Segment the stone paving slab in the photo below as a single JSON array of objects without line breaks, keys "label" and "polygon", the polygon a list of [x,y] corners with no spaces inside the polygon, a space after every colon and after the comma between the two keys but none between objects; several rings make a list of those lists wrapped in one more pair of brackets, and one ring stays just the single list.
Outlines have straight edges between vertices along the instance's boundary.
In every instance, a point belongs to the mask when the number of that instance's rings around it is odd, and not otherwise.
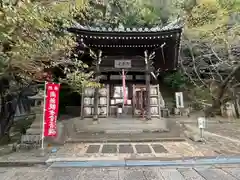
[{"label": "stone paving slab", "polygon": [[153,144],[151,145],[153,149],[155,152],[156,153],[167,153],[167,150],[160,144]]},{"label": "stone paving slab", "polygon": [[109,145],[110,144],[105,144],[104,146],[103,144],[102,153],[117,153],[117,145],[113,144]]},{"label": "stone paving slab", "polygon": [[236,180],[236,178],[235,178],[231,175],[225,172],[220,169],[212,169],[200,168],[196,168],[196,170],[200,175],[206,179],[215,179],[230,180]]},{"label": "stone paving slab", "polygon": [[[117,160],[132,159],[136,159],[163,158],[168,158],[191,157],[195,157],[212,156],[217,154],[212,152],[208,153],[205,151],[201,151],[202,149],[187,142],[160,142],[158,143],[100,143],[78,144],[65,144],[64,146],[60,147],[58,151],[50,156],[50,159],[69,158],[67,159],[90,160]],[[96,147],[99,149],[99,152],[95,153],[92,151],[98,151],[91,148]],[[91,154],[87,152],[91,150]]]},{"label": "stone paving slab", "polygon": [[183,177],[186,178],[186,177],[190,180],[204,180],[206,179],[202,177],[198,172],[191,168],[178,168],[178,170]]},{"label": "stone paving slab", "polygon": [[119,145],[119,153],[134,153],[133,148],[131,144],[123,144]]},{"label": "stone paving slab", "polygon": [[152,153],[151,149],[150,149],[149,145],[135,145],[135,146],[137,153]]},{"label": "stone paving slab", "polygon": [[222,168],[220,169],[227,173],[239,179],[240,179],[240,168],[233,167],[231,168]]},{"label": "stone paving slab", "polygon": [[105,168],[49,168],[41,169],[33,167],[29,168],[9,168],[3,171],[0,175],[0,180],[213,180],[217,179],[230,180],[235,180],[239,179],[237,174],[231,173],[234,171],[240,172],[239,168],[235,169],[232,168],[228,171],[219,168],[205,167],[200,168],[191,167],[185,168],[180,168],[168,167],[164,168],[156,167],[142,167],[126,168],[122,167],[116,168],[117,167]]},{"label": "stone paving slab", "polygon": [[86,153],[98,153],[100,148],[100,145],[89,145],[88,149],[87,149]]}]

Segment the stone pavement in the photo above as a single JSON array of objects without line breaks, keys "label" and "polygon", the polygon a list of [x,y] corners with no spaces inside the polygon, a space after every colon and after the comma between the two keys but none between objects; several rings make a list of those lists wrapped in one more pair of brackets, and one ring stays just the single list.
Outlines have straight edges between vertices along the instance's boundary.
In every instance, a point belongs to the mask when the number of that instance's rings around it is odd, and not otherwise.
[{"label": "stone pavement", "polygon": [[239,155],[240,153],[240,123],[219,123],[217,124],[209,124],[207,128],[207,131],[214,134],[218,135],[220,136],[216,136],[208,137],[208,142],[211,142],[212,144],[216,143],[214,144],[218,143],[218,149],[214,151],[217,152],[225,154],[229,154],[233,155],[235,154]]},{"label": "stone pavement", "polygon": [[216,153],[202,148],[202,149],[187,142],[163,142],[159,143],[155,142],[153,143],[87,143],[83,144],[79,143],[77,144],[66,144],[62,147],[60,147],[56,153],[52,154],[49,158],[49,162],[69,160],[76,161],[76,160],[80,161],[89,160],[113,160],[136,159],[145,159],[168,158],[174,158],[195,157],[212,156],[216,155]]},{"label": "stone pavement", "polygon": [[222,123],[208,124],[207,127],[207,129],[205,129],[209,132],[217,134],[223,136],[238,140],[240,143],[240,119],[239,122],[226,123]]},{"label": "stone pavement", "polygon": [[166,167],[162,168],[158,167],[145,167],[119,168],[115,167],[107,168],[48,168],[44,167],[18,168],[0,168],[0,179],[3,180],[213,180],[217,179],[230,180],[235,180],[240,179],[240,169],[239,165],[232,165],[230,166],[215,166],[211,167],[207,166],[191,167]]},{"label": "stone pavement", "polygon": [[6,155],[0,156],[0,166],[26,166],[40,164],[44,165],[47,160],[48,160],[50,153],[50,149],[46,148],[45,149],[43,152],[41,149],[26,150],[17,152],[13,152]]},{"label": "stone pavement", "polygon": [[[220,123],[216,121],[212,121],[206,124],[208,125],[204,131],[204,138],[206,141],[201,143],[199,142],[194,142],[189,141],[189,143],[201,148],[210,150],[218,154],[219,155],[240,155],[240,123],[234,121],[230,123],[229,122],[225,123]],[[197,126],[196,120],[191,122],[188,119],[187,123],[185,120],[185,122],[181,121],[181,122],[187,130],[192,132],[200,137],[200,132]]]},{"label": "stone pavement", "polygon": [[[23,150],[2,156],[0,156],[0,166],[13,166],[15,165],[20,166],[24,166],[38,164],[44,164],[53,162],[58,161],[74,161],[111,160],[147,160],[166,159],[168,160],[173,158],[178,159],[180,158],[195,157],[213,156],[217,154],[204,148],[200,148],[185,141],[179,142],[159,142],[137,143],[76,143],[74,144],[72,143],[61,146],[46,147],[44,153],[43,153],[41,149]],[[51,150],[56,149],[56,152]]]}]

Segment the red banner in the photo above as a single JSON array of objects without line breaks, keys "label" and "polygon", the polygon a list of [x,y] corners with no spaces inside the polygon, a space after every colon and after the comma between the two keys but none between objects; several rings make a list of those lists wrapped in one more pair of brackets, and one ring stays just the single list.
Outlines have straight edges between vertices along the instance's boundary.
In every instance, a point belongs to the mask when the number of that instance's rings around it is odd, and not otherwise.
[{"label": "red banner", "polygon": [[45,91],[46,91],[45,101],[45,105],[44,122],[44,136],[51,136],[55,137],[57,134],[57,120],[59,105],[59,98],[60,84],[55,83],[51,83],[47,82],[45,87],[46,87]]},{"label": "red banner", "polygon": [[123,93],[123,98],[124,106],[127,102],[127,98],[126,89],[126,76],[123,68],[122,73],[122,79]]}]

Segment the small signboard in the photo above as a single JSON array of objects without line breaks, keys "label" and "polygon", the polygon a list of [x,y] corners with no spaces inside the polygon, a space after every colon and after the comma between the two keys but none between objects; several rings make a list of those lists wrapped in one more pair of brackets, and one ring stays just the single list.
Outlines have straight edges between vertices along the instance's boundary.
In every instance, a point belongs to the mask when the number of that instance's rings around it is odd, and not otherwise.
[{"label": "small signboard", "polygon": [[203,117],[199,117],[198,120],[198,125],[199,129],[205,129],[206,127],[206,119]]},{"label": "small signboard", "polygon": [[[110,75],[110,80],[122,80],[122,75]],[[131,75],[124,75],[126,76],[126,80],[132,80],[133,78],[133,76]]]},{"label": "small signboard", "polygon": [[181,92],[177,92],[175,93],[176,103],[176,108],[184,108],[183,95],[183,93]]},{"label": "small signboard", "polygon": [[131,60],[115,60],[114,65],[115,68],[126,69],[127,68],[131,68]]}]

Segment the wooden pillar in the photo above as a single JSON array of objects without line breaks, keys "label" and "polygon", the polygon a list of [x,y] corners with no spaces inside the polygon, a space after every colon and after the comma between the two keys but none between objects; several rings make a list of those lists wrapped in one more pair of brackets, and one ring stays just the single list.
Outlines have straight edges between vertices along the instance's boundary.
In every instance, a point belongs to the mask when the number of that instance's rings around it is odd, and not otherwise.
[{"label": "wooden pillar", "polygon": [[82,121],[84,118],[84,99],[85,93],[85,89],[82,90],[81,99],[81,114],[80,115]]},{"label": "wooden pillar", "polygon": [[148,53],[147,51],[143,52],[145,53],[145,73],[146,89],[146,97],[147,95],[146,100],[146,120],[151,120],[151,116],[150,103],[150,73],[149,64],[148,57]]},{"label": "wooden pillar", "polygon": [[147,98],[146,102],[147,100],[146,105],[146,120],[151,120],[151,116],[150,101],[150,76],[149,72],[146,72],[146,89],[147,97],[145,98]]},{"label": "wooden pillar", "polygon": [[97,121],[98,119],[98,111],[99,97],[99,88],[95,88],[94,97],[94,110],[93,117],[93,121]]},{"label": "wooden pillar", "polygon": [[[93,117],[93,121],[98,121],[98,112],[99,106],[98,108],[99,102],[99,88],[97,88],[99,87],[95,88],[94,95],[94,110]],[[99,84],[99,78],[98,78],[101,74],[100,71],[99,66],[101,62],[101,51],[99,51],[97,56],[96,67],[95,72],[96,70],[95,76],[98,80],[97,81]]]}]

